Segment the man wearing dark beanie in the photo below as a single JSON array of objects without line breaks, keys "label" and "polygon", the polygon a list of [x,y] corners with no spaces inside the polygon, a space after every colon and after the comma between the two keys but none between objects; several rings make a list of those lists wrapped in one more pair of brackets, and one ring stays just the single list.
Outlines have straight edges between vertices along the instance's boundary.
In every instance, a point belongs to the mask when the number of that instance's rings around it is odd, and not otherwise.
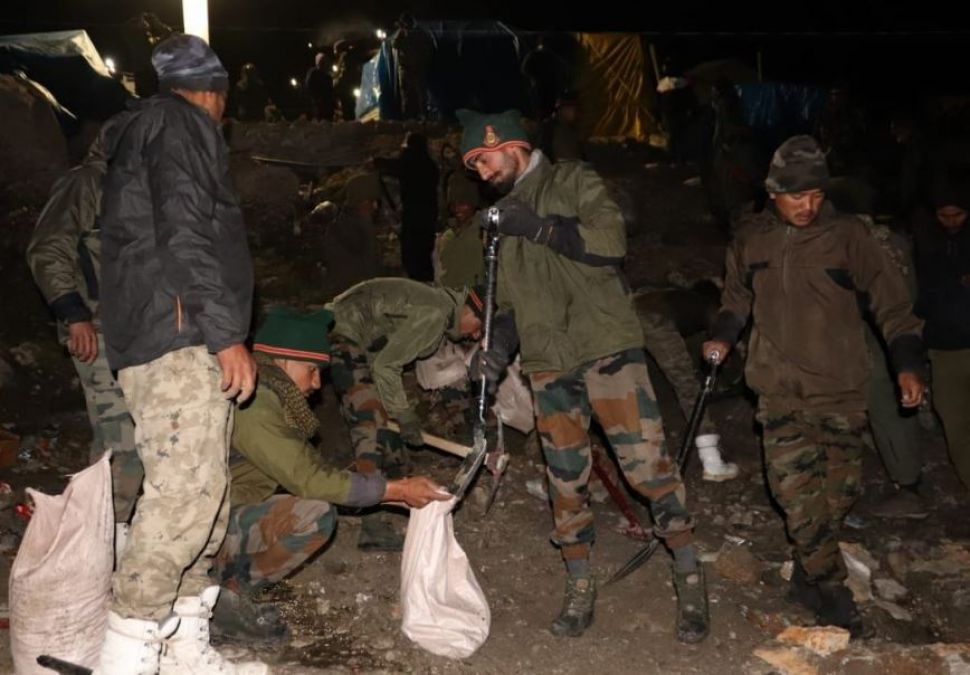
[{"label": "man wearing dark beanie", "polygon": [[759,395],[758,420],[762,425],[766,471],[771,492],[784,511],[788,533],[794,544],[795,564],[789,597],[817,613],[819,623],[845,627],[857,638],[863,632],[862,621],[849,589],[843,584],[847,574],[838,546],[841,523],[859,494],[867,424],[866,391],[871,369],[859,296],[864,296],[890,351],[904,408],[917,407],[923,399],[921,322],[913,316],[910,295],[901,274],[861,219],[837,212],[824,198],[829,176],[825,157],[815,140],[807,135],[790,138],[775,151],[765,183],[772,204],[742,223],[727,255],[722,307],[703,350],[706,359],[724,360],[748,321],[754,317],[746,369],[747,384]]},{"label": "man wearing dark beanie", "polygon": [[230,664],[209,645],[209,620],[220,591],[207,574],[226,532],[228,514],[228,440],[232,427],[233,400],[246,401],[255,389],[256,365],[245,344],[250,322],[253,274],[242,215],[228,177],[228,150],[219,128],[228,86],[228,74],[211,48],[197,36],[174,34],[156,47],[151,58],[159,80],[160,94],[133,103],[129,118],[107,139],[109,161],[102,197],[102,313],[107,355],[133,419],[137,449],[145,470],[143,489],[112,583],[113,595],[97,673],[150,675],[154,673],[267,673],[264,663]]}]

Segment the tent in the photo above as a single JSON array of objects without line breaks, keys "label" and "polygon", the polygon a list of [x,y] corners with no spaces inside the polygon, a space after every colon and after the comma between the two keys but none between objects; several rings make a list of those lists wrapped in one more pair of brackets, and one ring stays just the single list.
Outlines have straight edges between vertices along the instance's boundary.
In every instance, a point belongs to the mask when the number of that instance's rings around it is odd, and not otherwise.
[{"label": "tent", "polygon": [[590,137],[622,137],[644,141],[661,130],[655,112],[657,106],[655,84],[650,76],[649,57],[645,50],[643,41],[638,34],[608,33],[578,33],[576,38],[582,50],[578,89],[581,111],[581,118]]},{"label": "tent", "polygon": [[0,36],[0,73],[21,73],[50,92],[59,104],[75,117],[102,121],[121,110],[130,96],[122,84],[111,77],[99,53],[85,30],[71,30],[55,32]]},{"label": "tent", "polygon": [[[417,27],[428,32],[435,44],[435,53],[428,76],[430,117],[452,119],[455,110],[465,107],[495,113],[513,107],[527,112],[531,107],[528,84],[521,70],[529,39],[503,23],[494,21],[420,21]],[[578,90],[588,133],[593,136],[622,137],[644,140],[660,129],[653,111],[656,103],[648,56],[641,38],[634,34],[606,33],[602,34],[580,33],[560,36],[572,42],[578,57]],[[392,35],[364,68],[356,113],[359,119],[394,119],[400,117]]]},{"label": "tent", "polygon": [[[419,21],[417,27],[430,35],[436,47],[428,75],[429,117],[451,120],[456,109],[469,108],[492,112],[515,108],[524,109],[528,101],[526,87],[520,70],[521,54],[521,40],[514,30],[497,21]],[[356,113],[358,118],[396,119],[400,117],[393,36],[384,41],[377,55],[364,68]]]}]

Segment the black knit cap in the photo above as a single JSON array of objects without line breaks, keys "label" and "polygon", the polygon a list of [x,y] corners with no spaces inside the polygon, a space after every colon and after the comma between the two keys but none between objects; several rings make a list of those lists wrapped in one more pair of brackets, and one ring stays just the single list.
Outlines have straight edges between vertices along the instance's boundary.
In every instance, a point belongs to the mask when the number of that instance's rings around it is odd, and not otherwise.
[{"label": "black knit cap", "polygon": [[197,36],[175,33],[158,44],[153,51],[151,60],[158,77],[160,90],[165,91],[176,89],[184,89],[192,91],[211,91],[218,92],[227,91],[229,87],[228,73],[217,55],[206,42]]}]

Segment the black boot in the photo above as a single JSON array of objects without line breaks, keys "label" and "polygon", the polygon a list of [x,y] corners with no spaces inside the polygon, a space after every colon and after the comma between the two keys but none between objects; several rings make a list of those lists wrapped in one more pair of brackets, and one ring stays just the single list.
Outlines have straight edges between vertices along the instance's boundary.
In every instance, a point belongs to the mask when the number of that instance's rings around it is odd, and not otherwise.
[{"label": "black boot", "polygon": [[832,625],[846,629],[850,632],[851,638],[856,639],[864,636],[864,627],[861,615],[852,596],[852,592],[840,582],[825,582],[818,585],[821,603],[817,613],[817,620],[820,625]]},{"label": "black boot", "polygon": [[788,602],[801,605],[812,612],[818,612],[822,603],[821,595],[817,584],[809,581],[806,573],[800,562],[796,559],[794,563],[789,589],[786,598]]},{"label": "black boot", "polygon": [[563,607],[560,613],[551,625],[550,632],[557,637],[579,637],[592,624],[596,594],[596,586],[593,577],[578,577],[569,575],[567,579]]},{"label": "black boot", "polygon": [[223,587],[213,611],[210,626],[210,632],[213,640],[221,642],[229,641],[242,643],[257,642],[271,642],[275,643],[285,641],[291,634],[277,607],[270,602],[258,603],[249,595],[235,592]]},{"label": "black boot", "polygon": [[677,596],[677,611],[676,634],[678,640],[685,643],[696,643],[702,641],[707,635],[709,631],[709,613],[705,579],[702,566],[698,562],[696,570],[684,572],[673,569],[674,584]]}]

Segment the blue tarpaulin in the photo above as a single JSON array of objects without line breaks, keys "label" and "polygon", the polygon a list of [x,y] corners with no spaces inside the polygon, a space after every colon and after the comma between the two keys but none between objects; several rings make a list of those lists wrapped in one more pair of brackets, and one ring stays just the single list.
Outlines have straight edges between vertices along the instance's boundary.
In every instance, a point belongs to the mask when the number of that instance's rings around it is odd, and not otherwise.
[{"label": "blue tarpaulin", "polygon": [[[515,33],[501,22],[483,21],[424,21],[418,23],[418,29],[427,31],[436,45],[428,76],[429,118],[450,119],[456,110],[465,107],[491,112],[514,108],[525,109],[528,103],[528,95],[520,68],[520,42]],[[396,66],[391,37],[383,42],[380,52],[364,66],[356,114],[358,118],[371,114],[377,108],[381,119],[394,119],[400,116]]]},{"label": "blue tarpaulin", "polygon": [[748,83],[735,85],[741,100],[742,113],[745,124],[755,130],[760,140],[769,147],[775,147],[791,136],[799,134],[812,134],[815,123],[825,103],[827,93],[824,88],[807,85],[767,82],[765,83]]}]

